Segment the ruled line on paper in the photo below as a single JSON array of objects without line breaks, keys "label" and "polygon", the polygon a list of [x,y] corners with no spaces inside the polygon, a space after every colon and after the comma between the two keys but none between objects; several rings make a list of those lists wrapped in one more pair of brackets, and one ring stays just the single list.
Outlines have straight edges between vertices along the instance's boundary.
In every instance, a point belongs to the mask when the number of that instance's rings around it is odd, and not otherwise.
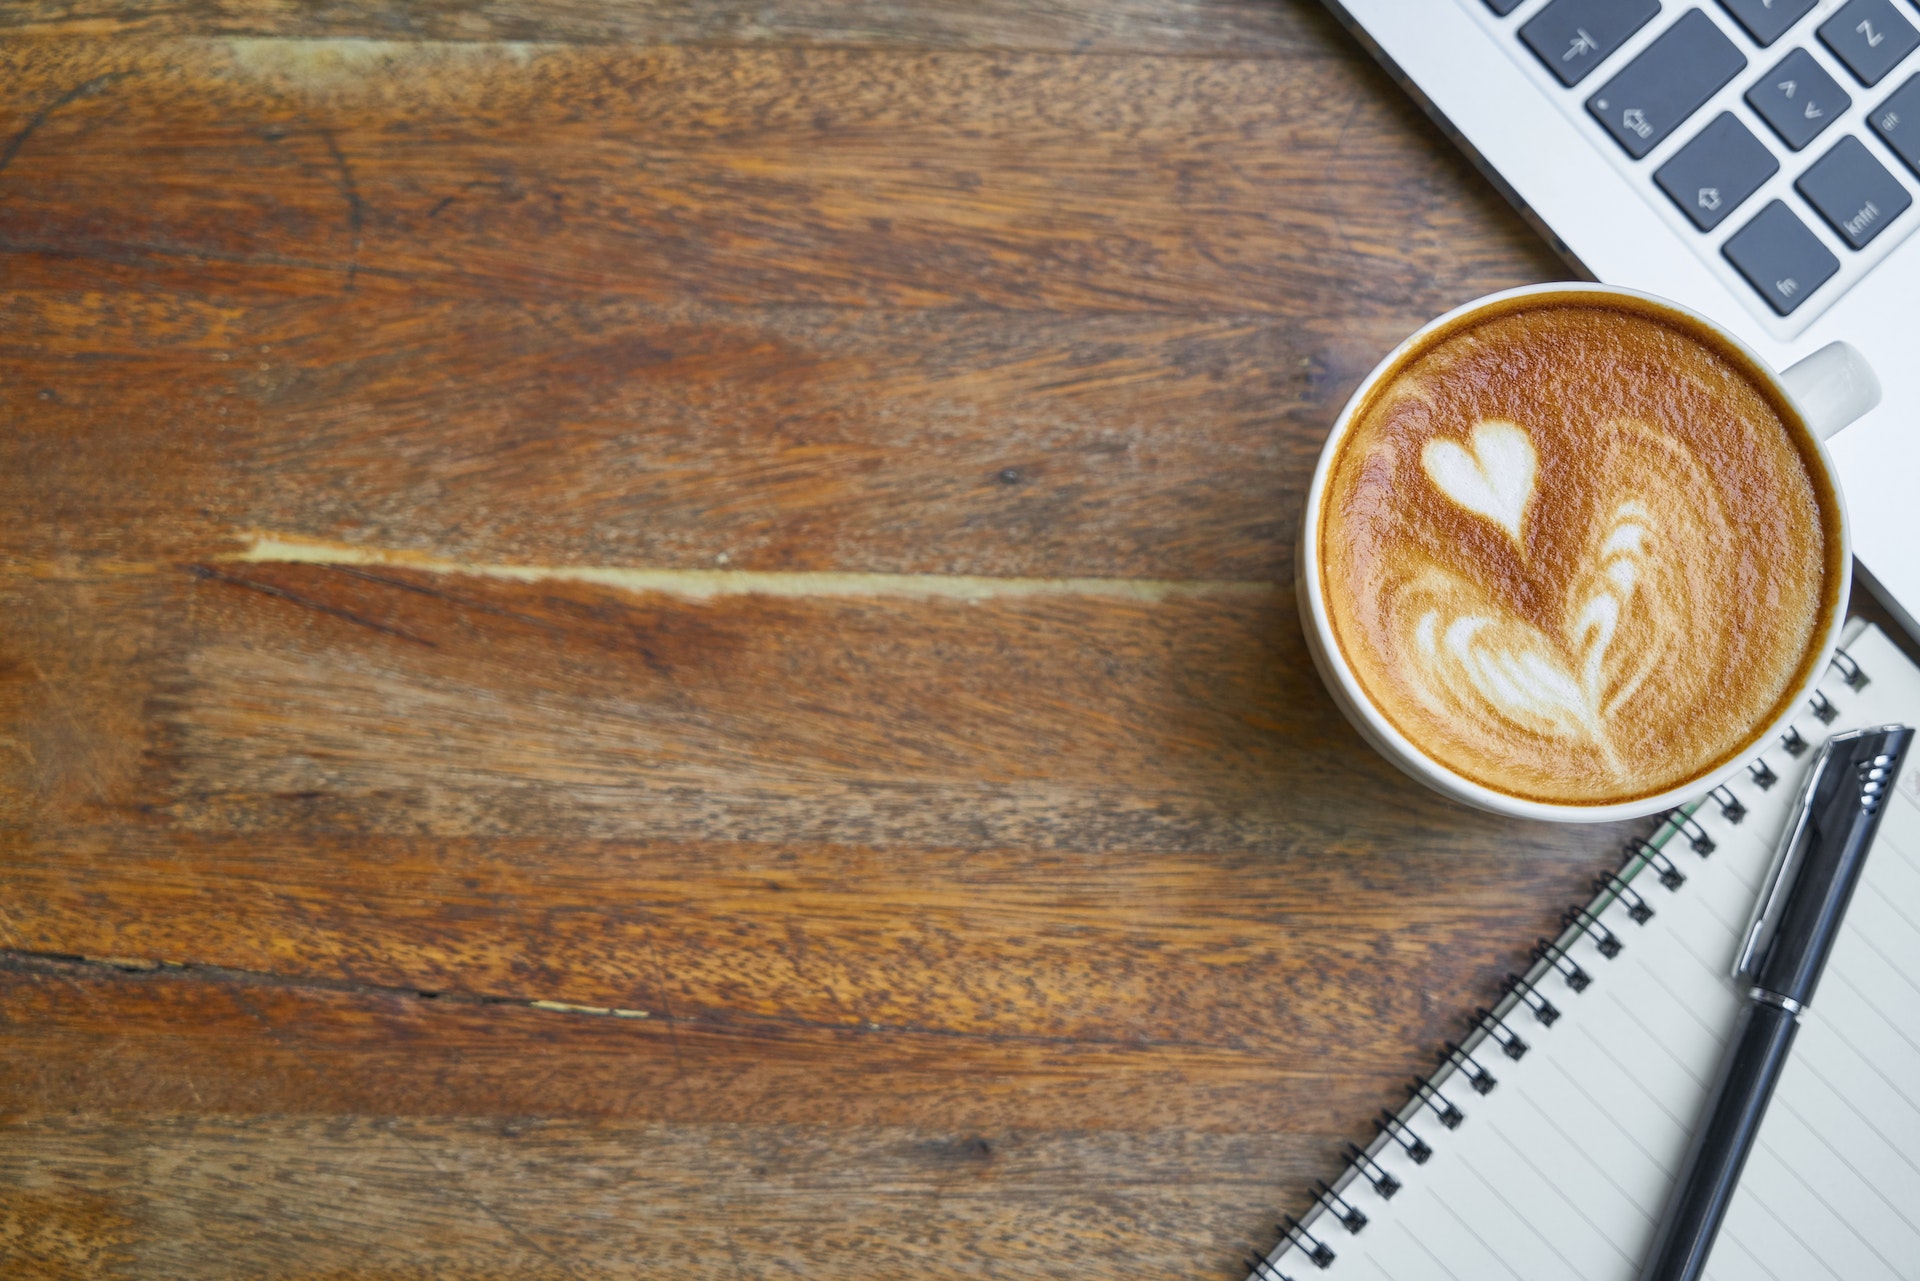
[{"label": "ruled line on paper", "polygon": [[1834,1276],[1831,1269],[1826,1267],[1824,1257],[1803,1238],[1797,1230],[1794,1222],[1781,1216],[1776,1209],[1768,1205],[1765,1199],[1752,1189],[1751,1180],[1742,1191],[1752,1199],[1753,1203],[1770,1216],[1779,1227],[1798,1244],[1815,1263],[1819,1264],[1828,1277]]},{"label": "ruled line on paper", "polygon": [[[1651,1227],[1654,1222],[1651,1211],[1632,1193],[1625,1188],[1613,1177],[1613,1173],[1600,1164],[1584,1147],[1573,1139],[1554,1117],[1534,1105],[1536,1111],[1547,1125],[1566,1141],[1569,1149],[1579,1154],[1623,1199]],[[1671,1177],[1664,1165],[1641,1148],[1648,1161],[1667,1178]],[[1632,1135],[1622,1135],[1632,1142]]]},{"label": "ruled line on paper", "polygon": [[[1582,1028],[1590,1043],[1619,1070],[1622,1078],[1635,1086],[1645,1098],[1677,1127],[1684,1132],[1691,1128],[1692,1119],[1682,1120],[1675,1116],[1664,1100],[1655,1095],[1605,1044],[1591,1033]],[[1587,1094],[1584,1084],[1576,1082],[1576,1087]]]},{"label": "ruled line on paper", "polygon": [[1521,1274],[1470,1225],[1466,1221],[1453,1206],[1443,1200],[1436,1200],[1436,1204],[1451,1218],[1457,1223],[1462,1230],[1482,1247],[1492,1259],[1502,1267],[1516,1281],[1530,1281]]},{"label": "ruled line on paper", "polygon": [[[1807,1180],[1798,1162],[1786,1159],[1777,1147],[1763,1141],[1761,1147],[1774,1159],[1777,1166],[1798,1183],[1826,1210],[1833,1221],[1841,1225],[1897,1276],[1898,1270],[1849,1217],[1830,1202],[1817,1186]],[[1865,1187],[1879,1195],[1875,1182],[1854,1166],[1845,1153],[1834,1147],[1790,1105],[1786,1105],[1787,1112],[1797,1120],[1811,1137],[1826,1146]],[[1911,1231],[1912,1225],[1905,1215],[1882,1195],[1881,1199]]]},{"label": "ruled line on paper", "polygon": [[[1799,1120],[1805,1131],[1824,1147],[1867,1188],[1906,1226],[1919,1237],[1920,1227],[1899,1205],[1886,1195],[1879,1179],[1870,1177],[1856,1165],[1848,1152],[1831,1141],[1822,1128],[1803,1115],[1789,1098],[1781,1098],[1778,1103],[1785,1113]],[[1897,1145],[1887,1144],[1885,1149],[1903,1160],[1920,1177],[1920,1167],[1914,1166]],[[1786,1155],[1763,1139],[1759,1147],[1775,1159],[1786,1162]]]},{"label": "ruled line on paper", "polygon": [[[1757,1268],[1773,1281],[1783,1281],[1754,1252],[1739,1241],[1737,1237],[1727,1237],[1723,1239],[1727,1244],[1731,1244],[1747,1257],[1752,1263]],[[1722,1241],[1716,1241],[1716,1247],[1721,1245]]]},{"label": "ruled line on paper", "polygon": [[[1671,987],[1658,971],[1648,967],[1646,971],[1652,981],[1674,1001],[1675,1005],[1700,1031],[1703,1037],[1719,1049],[1723,1049],[1727,1039],[1726,1029],[1711,1025],[1701,1018],[1693,1003],[1685,999]],[[1615,995],[1615,1003],[1624,1008],[1624,1003]]]},{"label": "ruled line on paper", "polygon": [[[1803,1059],[1804,1068],[1825,1086],[1829,1093],[1851,1111],[1862,1124],[1875,1131],[1881,1129],[1882,1121],[1861,1110],[1855,1099],[1843,1091],[1814,1064]],[[1904,1150],[1895,1146],[1894,1151],[1920,1179],[1920,1168]]]},{"label": "ruled line on paper", "polygon": [[[1588,1275],[1562,1253],[1528,1216],[1521,1214],[1508,1198],[1469,1161],[1463,1158],[1461,1165],[1477,1179],[1500,1204],[1565,1266],[1584,1281],[1589,1281]],[[1501,1262],[1513,1272],[1512,1267],[1502,1256]]]},{"label": "ruled line on paper", "polygon": [[[1540,1179],[1542,1185],[1556,1196],[1594,1231],[1595,1235],[1604,1241],[1622,1261],[1630,1264],[1634,1261],[1626,1255],[1612,1238],[1611,1234],[1592,1219],[1578,1201],[1568,1196],[1565,1190],[1547,1172],[1542,1170],[1499,1126],[1490,1126],[1490,1130]],[[1639,1206],[1627,1197],[1628,1204],[1638,1211]],[[1571,1261],[1567,1261],[1569,1267],[1576,1271],[1581,1271]],[[1561,1253],[1548,1242],[1549,1247],[1558,1257]]]},{"label": "ruled line on paper", "polygon": [[1453,1281],[1461,1281],[1460,1277],[1437,1255],[1433,1251],[1419,1235],[1406,1228],[1403,1221],[1400,1226],[1403,1233],[1409,1240]]},{"label": "ruled line on paper", "polygon": [[[1870,995],[1861,989],[1843,972],[1838,972],[1834,976],[1861,1000],[1864,1005],[1884,1021],[1895,1034],[1917,1052],[1920,1052],[1920,1045],[1908,1031],[1904,1020],[1898,1019]],[[1908,987],[1920,993],[1920,988],[1916,988],[1911,979],[1890,962],[1885,953],[1864,934],[1853,936],[1878,958]]]},{"label": "ruled line on paper", "polygon": [[1911,1109],[1920,1111],[1920,1107],[1899,1083],[1885,1073],[1872,1057],[1864,1052],[1830,1019],[1821,1024],[1825,1032],[1855,1055],[1873,1074],[1877,1076]]}]

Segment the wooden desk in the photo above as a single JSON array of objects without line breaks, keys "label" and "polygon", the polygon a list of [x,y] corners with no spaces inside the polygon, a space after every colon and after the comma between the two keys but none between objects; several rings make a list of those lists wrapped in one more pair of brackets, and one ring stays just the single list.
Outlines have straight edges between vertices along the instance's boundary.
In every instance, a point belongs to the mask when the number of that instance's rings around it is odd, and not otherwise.
[{"label": "wooden desk", "polygon": [[0,1270],[31,1277],[1229,1277],[1368,1123],[1616,851],[1621,830],[1549,830],[1465,813],[1403,782],[1340,721],[1305,658],[1288,586],[1301,487],[1335,407],[1393,340],[1458,300],[1565,270],[1314,3],[1261,0],[649,5],[540,0],[368,5],[80,0],[8,9],[0,55],[0,988]]}]

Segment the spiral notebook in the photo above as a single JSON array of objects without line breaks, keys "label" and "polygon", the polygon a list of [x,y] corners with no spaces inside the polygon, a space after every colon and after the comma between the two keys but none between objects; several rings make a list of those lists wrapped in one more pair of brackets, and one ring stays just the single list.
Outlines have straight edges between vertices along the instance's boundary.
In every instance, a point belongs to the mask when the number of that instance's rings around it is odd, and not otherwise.
[{"label": "spiral notebook", "polygon": [[[1920,726],[1920,672],[1880,630],[1855,619],[1831,668],[1791,729],[1734,781],[1667,816],[1651,839],[1633,841],[1621,869],[1597,882],[1595,899],[1568,910],[1563,934],[1537,944],[1529,972],[1509,977],[1502,1000],[1478,1013],[1397,1113],[1381,1112],[1371,1144],[1349,1149],[1349,1164],[1306,1216],[1283,1222],[1280,1246],[1252,1262],[1252,1281],[1299,1281],[1306,1277],[1457,1281],[1634,1281],[1741,1000],[1729,973],[1747,919],[1815,748],[1834,732],[1895,721]],[[1713,1252],[1707,1275],[1720,1281],[1920,1278],[1920,767],[1906,765],[1851,908]]]}]

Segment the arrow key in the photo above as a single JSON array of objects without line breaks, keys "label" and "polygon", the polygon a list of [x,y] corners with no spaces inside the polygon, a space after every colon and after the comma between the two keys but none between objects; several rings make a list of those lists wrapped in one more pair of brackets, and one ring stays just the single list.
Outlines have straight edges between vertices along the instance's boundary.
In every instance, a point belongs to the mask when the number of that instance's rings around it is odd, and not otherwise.
[{"label": "arrow key", "polygon": [[1654,173],[1655,181],[1700,231],[1709,231],[1716,227],[1779,170],[1779,163],[1769,149],[1730,112],[1723,112]]},{"label": "arrow key", "polygon": [[1802,150],[1851,105],[1851,98],[1805,49],[1795,48],[1763,76],[1745,95],[1746,100],[1791,149]]}]

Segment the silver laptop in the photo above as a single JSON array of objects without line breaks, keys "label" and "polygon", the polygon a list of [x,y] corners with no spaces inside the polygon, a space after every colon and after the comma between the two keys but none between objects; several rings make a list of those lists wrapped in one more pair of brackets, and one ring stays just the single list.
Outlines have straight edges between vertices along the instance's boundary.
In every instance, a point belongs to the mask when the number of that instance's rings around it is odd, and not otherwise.
[{"label": "silver laptop", "polygon": [[1673,298],[1727,324],[1779,369],[1834,340],[1846,340],[1869,358],[1885,390],[1881,406],[1831,440],[1867,585],[1916,637],[1920,615],[1920,237],[1920,7],[1920,0],[1327,0],[1339,16],[1566,256],[1592,277]]}]

